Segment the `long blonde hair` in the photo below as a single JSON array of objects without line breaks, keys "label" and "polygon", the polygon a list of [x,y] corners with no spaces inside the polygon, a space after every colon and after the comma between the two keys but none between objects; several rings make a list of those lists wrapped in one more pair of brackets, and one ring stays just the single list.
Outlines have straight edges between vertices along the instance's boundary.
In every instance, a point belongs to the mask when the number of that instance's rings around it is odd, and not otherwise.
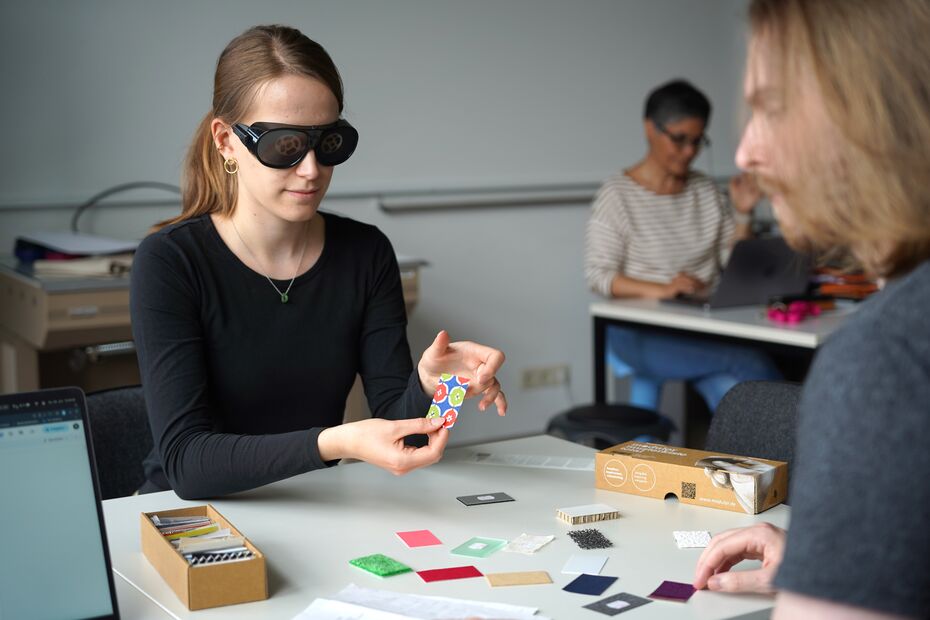
[{"label": "long blonde hair", "polygon": [[231,41],[220,55],[215,72],[212,107],[199,124],[187,153],[182,174],[182,213],[178,216],[157,224],[153,230],[194,217],[210,213],[219,213],[227,217],[234,211],[237,197],[236,175],[226,174],[223,167],[223,159],[215,147],[211,130],[212,119],[219,118],[230,124],[237,122],[246,114],[261,87],[276,78],[291,74],[304,75],[318,79],[328,86],[338,101],[340,113],[343,108],[343,86],[337,69],[325,49],[294,28],[278,25],[254,26]]},{"label": "long blonde hair", "polygon": [[[763,36],[773,44],[775,60],[781,65],[783,83],[791,90],[791,70],[804,63],[811,67],[829,118],[841,139],[841,165],[828,170],[818,164],[814,149],[799,149],[804,169],[821,174],[821,179],[810,173],[804,185],[804,204],[793,210],[799,231],[816,247],[850,252],[862,265],[877,275],[898,276],[930,257],[930,53],[930,4],[925,0],[753,0],[749,13],[753,36]],[[796,84],[788,96],[803,97]]]}]

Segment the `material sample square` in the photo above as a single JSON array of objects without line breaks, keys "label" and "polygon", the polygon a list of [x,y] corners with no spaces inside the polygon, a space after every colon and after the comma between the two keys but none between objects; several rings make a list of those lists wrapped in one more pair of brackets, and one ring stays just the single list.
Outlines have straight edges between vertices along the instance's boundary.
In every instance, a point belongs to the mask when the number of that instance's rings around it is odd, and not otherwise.
[{"label": "material sample square", "polygon": [[594,595],[600,595],[616,581],[618,577],[585,574],[581,574],[575,579],[564,587],[563,590],[574,593]]},{"label": "material sample square", "polygon": [[515,501],[512,497],[505,493],[499,492],[497,493],[489,493],[474,495],[461,496],[456,498],[460,502],[467,506],[479,505]]},{"label": "material sample square", "polygon": [[426,583],[437,581],[479,577],[483,576],[481,572],[474,566],[461,566],[456,567],[418,571],[416,572]]},{"label": "material sample square", "polygon": [[579,574],[598,575],[609,558],[605,555],[586,555],[576,554],[571,556],[564,566],[561,572],[564,574]]},{"label": "material sample square", "polygon": [[389,557],[382,554],[375,554],[350,560],[350,564],[380,577],[386,577],[413,571],[410,567]]},{"label": "material sample square", "polygon": [[459,410],[464,400],[470,380],[466,378],[444,373],[440,375],[440,380],[427,413],[425,417],[429,418],[444,417],[443,428],[450,428],[455,424]]},{"label": "material sample square", "polygon": [[408,547],[412,548],[442,544],[440,540],[429,530],[417,530],[413,531],[396,532],[396,534]]},{"label": "material sample square", "polygon": [[612,547],[613,543],[608,539],[597,529],[592,528],[568,532],[568,536],[582,549],[599,549]]},{"label": "material sample square", "polygon": [[673,531],[673,535],[679,549],[690,548],[706,548],[710,542],[711,536],[708,531]]},{"label": "material sample square", "polygon": [[592,504],[569,507],[557,508],[557,517],[562,520],[572,525],[588,523],[619,518],[620,514],[617,510],[610,506],[603,504]]},{"label": "material sample square", "polygon": [[489,556],[504,547],[508,541],[501,539],[478,537],[474,537],[450,551],[452,554],[480,558],[484,558]]},{"label": "material sample square", "polygon": [[548,584],[552,583],[550,575],[545,571],[528,571],[524,572],[517,572],[495,573],[485,575],[486,579],[491,587],[495,587],[525,585]]},{"label": "material sample square", "polygon": [[523,533],[504,547],[503,551],[508,552],[514,552],[526,554],[532,554],[553,540],[554,536],[550,535],[544,536],[536,536]]},{"label": "material sample square", "polygon": [[609,616],[614,616],[653,602],[650,600],[627,593],[621,593],[595,602],[583,607],[593,610]]},{"label": "material sample square", "polygon": [[668,581],[664,581],[654,592],[649,595],[649,598],[679,602],[686,602],[693,595],[695,591],[694,587],[690,584]]}]

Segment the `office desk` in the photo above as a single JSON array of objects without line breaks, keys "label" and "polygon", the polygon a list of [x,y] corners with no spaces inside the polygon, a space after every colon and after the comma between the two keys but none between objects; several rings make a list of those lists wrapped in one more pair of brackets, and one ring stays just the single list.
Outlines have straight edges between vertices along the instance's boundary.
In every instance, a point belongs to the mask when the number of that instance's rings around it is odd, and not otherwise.
[{"label": "office desk", "polygon": [[855,310],[853,305],[845,305],[814,318],[809,318],[796,325],[784,325],[771,322],[766,318],[762,307],[744,307],[715,310],[705,310],[699,307],[663,303],[656,300],[631,299],[594,302],[588,307],[593,320],[595,403],[606,403],[606,335],[608,326],[612,324],[650,328],[658,331],[695,334],[733,341],[749,341],[771,351],[786,350],[803,351],[810,357],[815,349]]},{"label": "office desk", "polygon": [[143,593],[118,575],[114,575],[114,583],[116,591],[120,617],[129,620],[170,620],[171,616]]},{"label": "office desk", "polygon": [[[476,452],[594,457],[593,450],[550,437],[544,436],[449,449],[441,463],[399,478],[362,462],[310,473],[211,503],[267,555],[270,600],[189,613],[142,555],[139,538],[139,513],[206,503],[181,501],[171,492],[109,500],[103,503],[115,572],[180,618],[210,619],[265,618],[290,619],[318,597],[330,597],[350,583],[378,589],[538,606],[541,614],[555,619],[604,618],[580,607],[601,598],[564,592],[561,588],[576,577],[559,572],[571,554],[605,554],[611,556],[601,574],[620,577],[603,596],[626,591],[645,597],[664,579],[691,582],[699,549],[678,550],[671,531],[704,529],[716,532],[765,520],[784,527],[790,509],[779,505],[758,517],[594,489],[594,472],[478,465],[466,462]],[[483,572],[548,570],[554,584],[492,588],[481,578],[426,584],[413,572],[381,580],[348,564],[349,559],[381,552],[418,570],[473,564]],[[630,620],[666,618],[728,618],[768,608],[773,599],[762,596],[735,596],[701,591],[686,604],[657,601],[629,613]],[[485,559],[452,556],[450,550],[475,535],[512,539],[523,533],[556,535],[556,539],[533,555],[499,552]],[[555,518],[556,507],[605,502],[620,509],[621,519],[573,528]],[[566,535],[567,530],[597,526],[615,545],[610,549],[582,552]],[[430,528],[443,542],[442,546],[406,549],[394,532]],[[517,501],[466,508],[455,496],[502,491],[511,494]],[[459,423],[482,423],[475,418]]]},{"label": "office desk", "polygon": [[[77,385],[87,392],[140,383],[139,374],[131,338],[128,276],[110,277],[49,278],[36,276],[13,257],[0,258],[0,393],[11,393],[65,385]],[[419,269],[427,263],[417,258],[398,256],[405,303],[409,314],[417,303],[419,292]]]}]

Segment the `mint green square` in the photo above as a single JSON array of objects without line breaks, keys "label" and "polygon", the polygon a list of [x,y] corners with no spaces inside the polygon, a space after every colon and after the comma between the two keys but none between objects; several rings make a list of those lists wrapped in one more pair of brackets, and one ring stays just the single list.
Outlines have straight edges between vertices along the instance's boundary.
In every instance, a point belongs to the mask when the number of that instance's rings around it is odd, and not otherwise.
[{"label": "mint green square", "polygon": [[386,577],[413,571],[410,567],[389,557],[382,554],[375,554],[350,560],[350,564],[381,577]]},{"label": "mint green square", "polygon": [[484,558],[489,556],[504,547],[508,542],[507,540],[491,538],[478,537],[474,537],[452,550],[451,553],[457,555],[480,558]]}]

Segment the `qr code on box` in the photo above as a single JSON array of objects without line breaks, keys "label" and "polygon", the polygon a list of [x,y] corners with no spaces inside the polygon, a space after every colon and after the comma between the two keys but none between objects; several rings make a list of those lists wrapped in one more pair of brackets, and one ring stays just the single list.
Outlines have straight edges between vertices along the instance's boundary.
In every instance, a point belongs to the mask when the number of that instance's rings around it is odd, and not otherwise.
[{"label": "qr code on box", "polygon": [[696,484],[688,482],[682,482],[681,496],[685,499],[695,499],[696,495]]}]

